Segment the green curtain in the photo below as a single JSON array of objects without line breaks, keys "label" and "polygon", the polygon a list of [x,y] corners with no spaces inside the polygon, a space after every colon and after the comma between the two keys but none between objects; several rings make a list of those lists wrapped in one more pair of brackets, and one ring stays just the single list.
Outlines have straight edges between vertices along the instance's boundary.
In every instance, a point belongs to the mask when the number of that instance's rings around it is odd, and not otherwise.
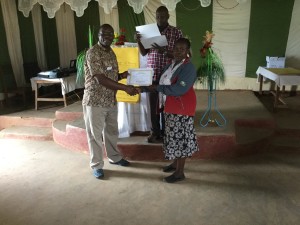
[{"label": "green curtain", "polygon": [[266,56],[283,56],[285,55],[289,32],[290,25],[294,2],[294,0],[277,1],[271,0],[251,0],[251,8],[250,23],[247,56],[246,73],[246,77],[256,77],[256,71],[259,66],[266,66]]},{"label": "green curtain", "polygon": [[192,61],[197,68],[200,64],[200,49],[202,46],[203,37],[208,29],[210,32],[212,29],[212,4],[208,7],[201,7],[199,0],[183,0],[177,4],[176,11],[176,15],[177,27],[183,31],[185,38],[187,35],[191,42],[192,50]]},{"label": "green curtain", "polygon": [[17,14],[18,18],[20,33],[21,44],[23,60],[24,63],[31,63],[36,62],[37,64],[36,48],[35,41],[33,24],[32,19],[32,15],[30,12],[29,17],[24,17],[23,13],[21,11],[17,10]]},{"label": "green curtain", "polygon": [[88,39],[88,28],[90,24],[92,30],[94,31],[94,34],[93,39],[95,44],[99,38],[97,36],[100,25],[99,16],[99,7],[98,2],[93,0],[94,1],[89,2],[88,8],[84,11],[84,15],[78,18],[74,12],[75,29],[76,37],[77,51],[78,53],[87,48],[89,44]]},{"label": "green curtain", "polygon": [[60,66],[60,60],[59,55],[58,42],[56,24],[55,18],[49,19],[51,18],[48,18],[47,14],[44,10],[40,10],[42,11],[42,17],[43,35],[44,41],[45,53],[47,60],[48,69],[52,69],[56,68]]},{"label": "green curtain", "polygon": [[[118,0],[117,5],[118,3],[119,15],[119,26],[121,28],[119,29],[124,28],[126,32],[125,35],[128,42],[135,42],[134,37],[135,31],[136,33],[135,26],[145,25],[145,22],[144,13],[142,12],[139,14],[134,13],[133,9],[130,5],[129,7],[127,0]],[[114,32],[118,32],[120,31],[116,31]]]},{"label": "green curtain", "polygon": [[3,17],[1,5],[0,3],[0,33],[3,35],[0,35],[0,65],[1,73],[0,75],[2,79],[0,79],[0,92],[4,91],[3,90],[3,87],[4,85],[9,88],[15,86],[15,80],[14,78],[9,55],[6,37],[5,32],[4,22]]}]

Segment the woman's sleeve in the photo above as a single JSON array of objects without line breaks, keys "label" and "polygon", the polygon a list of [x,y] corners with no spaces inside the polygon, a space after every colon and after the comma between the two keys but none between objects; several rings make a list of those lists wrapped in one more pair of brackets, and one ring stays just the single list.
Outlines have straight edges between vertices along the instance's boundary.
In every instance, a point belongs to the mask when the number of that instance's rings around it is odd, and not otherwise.
[{"label": "woman's sleeve", "polygon": [[184,94],[193,86],[196,79],[196,70],[192,63],[188,63],[190,64],[184,64],[183,67],[178,74],[177,74],[175,70],[175,74],[178,76],[174,79],[178,79],[173,84],[169,85],[158,85],[157,87],[157,91],[162,93],[166,95],[175,96],[180,96]]}]

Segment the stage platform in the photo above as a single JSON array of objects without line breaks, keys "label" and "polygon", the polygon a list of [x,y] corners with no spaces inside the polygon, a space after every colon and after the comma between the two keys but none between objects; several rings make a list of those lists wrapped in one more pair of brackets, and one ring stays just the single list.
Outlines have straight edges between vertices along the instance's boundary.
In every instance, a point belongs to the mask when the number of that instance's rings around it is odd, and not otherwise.
[{"label": "stage platform", "polygon": [[[275,113],[268,109],[268,102],[263,97],[258,98],[254,92],[250,91],[216,91],[216,105],[212,104],[211,109],[211,118],[222,123],[220,127],[214,122],[210,123],[205,127],[201,126],[200,121],[207,108],[208,100],[208,95],[207,91],[197,91],[197,109],[195,119],[197,138],[200,147],[200,151],[195,154],[191,159],[201,159],[230,158],[248,154],[253,154],[270,150],[270,146],[274,145],[273,149],[278,151],[278,145],[274,146],[275,141],[287,149],[297,149],[300,136],[300,104],[298,100],[293,102],[293,107],[290,109],[280,109],[281,111]],[[88,153],[87,141],[83,119],[81,101],[78,101],[66,107],[59,106],[43,108],[37,111],[32,109],[10,114],[0,116],[0,136],[7,138],[17,138],[43,140],[53,139],[58,144],[63,146],[68,149],[85,153]],[[136,131],[129,138],[119,138],[118,143],[118,147],[127,159],[132,160],[141,160],[158,161],[163,160],[162,144],[151,144],[147,143],[147,132],[140,132]],[[224,122],[217,112],[217,110],[225,117]],[[294,146],[288,147],[293,142]],[[283,145],[282,142],[287,142]]]}]

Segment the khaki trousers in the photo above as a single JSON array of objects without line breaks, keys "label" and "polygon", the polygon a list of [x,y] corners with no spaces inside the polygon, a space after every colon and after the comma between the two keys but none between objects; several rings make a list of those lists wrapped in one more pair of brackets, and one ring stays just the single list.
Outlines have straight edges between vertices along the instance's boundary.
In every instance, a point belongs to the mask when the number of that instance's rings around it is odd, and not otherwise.
[{"label": "khaki trousers", "polygon": [[117,106],[107,108],[105,107],[96,107],[83,105],[83,110],[85,123],[88,142],[89,149],[90,153],[90,167],[93,169],[98,169],[103,168],[104,164],[103,157],[104,149],[106,150],[106,154],[109,160],[113,162],[117,162],[123,158],[117,148],[118,132],[118,126],[117,119],[118,111]]}]

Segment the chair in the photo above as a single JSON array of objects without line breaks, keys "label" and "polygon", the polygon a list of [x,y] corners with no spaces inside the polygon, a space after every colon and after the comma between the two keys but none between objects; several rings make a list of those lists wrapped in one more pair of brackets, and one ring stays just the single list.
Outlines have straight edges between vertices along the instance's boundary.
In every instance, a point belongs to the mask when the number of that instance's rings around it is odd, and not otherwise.
[{"label": "chair", "polygon": [[5,79],[5,76],[1,67],[0,68],[0,93],[1,91],[4,95],[4,99],[2,103],[1,101],[1,105],[3,106],[3,102],[5,102],[9,104],[11,104],[9,96],[10,94],[13,95],[21,95],[23,100],[23,104],[25,105],[26,101],[26,93],[28,88],[26,87],[16,87],[16,85],[13,87],[9,87],[9,85],[7,83],[7,79]]}]

